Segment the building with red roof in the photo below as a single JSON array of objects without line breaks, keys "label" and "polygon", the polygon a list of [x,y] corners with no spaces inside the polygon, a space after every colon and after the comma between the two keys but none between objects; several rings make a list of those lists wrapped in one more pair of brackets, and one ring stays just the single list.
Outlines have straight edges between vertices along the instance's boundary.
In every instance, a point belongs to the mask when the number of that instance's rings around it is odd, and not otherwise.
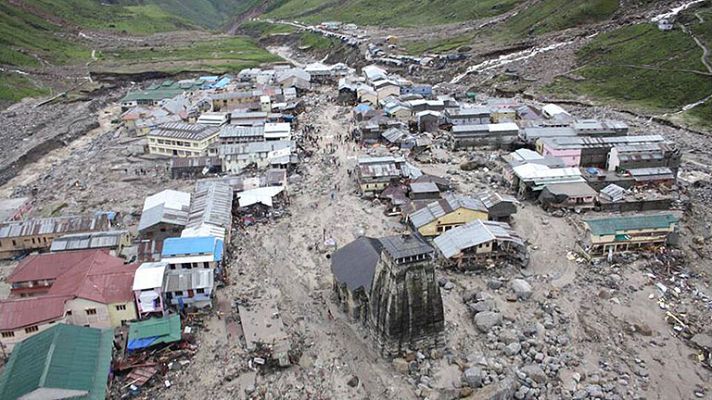
[{"label": "building with red roof", "polygon": [[122,259],[109,255],[105,250],[85,250],[79,251],[44,254],[26,257],[6,279],[12,285],[10,298],[0,302],[0,341],[7,349],[11,349],[14,344],[58,322],[97,328],[111,328],[120,326],[124,322],[137,318],[132,288],[134,276],[138,264],[125,265]]}]

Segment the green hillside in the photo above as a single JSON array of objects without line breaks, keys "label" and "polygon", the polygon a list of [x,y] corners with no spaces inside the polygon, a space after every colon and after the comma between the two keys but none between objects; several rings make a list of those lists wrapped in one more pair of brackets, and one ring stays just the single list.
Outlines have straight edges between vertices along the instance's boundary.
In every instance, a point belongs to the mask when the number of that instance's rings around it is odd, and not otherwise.
[{"label": "green hillside", "polygon": [[[572,96],[584,95],[597,99],[629,104],[648,110],[659,112],[677,111],[685,105],[696,102],[712,93],[712,80],[700,59],[702,52],[689,35],[678,28],[670,32],[662,32],[652,24],[645,23],[625,27],[599,36],[577,53],[578,61],[582,67],[575,72],[581,79],[560,78],[547,88],[550,92]],[[704,27],[697,29],[709,31],[712,20],[705,19]],[[702,111],[696,110],[692,114],[696,114]]]},{"label": "green hillside", "polygon": [[432,0],[428,1],[408,0],[379,1],[375,0],[332,1],[328,0],[289,0],[276,2],[274,8],[266,14],[267,17],[281,19],[295,19],[311,23],[316,23],[328,20],[335,20],[366,25],[373,25],[386,24],[398,26],[410,26],[443,24],[480,18],[501,14],[512,8],[522,0]]},{"label": "green hillside", "polygon": [[536,3],[532,6],[524,8],[502,25],[498,26],[497,30],[509,36],[517,36],[536,35],[602,21],[610,18],[619,8],[619,0],[545,0]]}]

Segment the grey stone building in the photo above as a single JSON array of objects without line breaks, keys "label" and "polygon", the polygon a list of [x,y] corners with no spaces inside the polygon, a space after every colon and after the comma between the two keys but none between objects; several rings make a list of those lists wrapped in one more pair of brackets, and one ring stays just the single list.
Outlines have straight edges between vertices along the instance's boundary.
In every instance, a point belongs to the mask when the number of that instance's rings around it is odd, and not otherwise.
[{"label": "grey stone building", "polygon": [[334,288],[338,302],[352,321],[358,321],[367,326],[381,353],[386,356],[394,356],[404,350],[428,349],[443,344],[444,314],[440,289],[435,276],[435,250],[421,239],[410,235],[376,238],[360,237],[332,254],[332,271],[334,275]]}]

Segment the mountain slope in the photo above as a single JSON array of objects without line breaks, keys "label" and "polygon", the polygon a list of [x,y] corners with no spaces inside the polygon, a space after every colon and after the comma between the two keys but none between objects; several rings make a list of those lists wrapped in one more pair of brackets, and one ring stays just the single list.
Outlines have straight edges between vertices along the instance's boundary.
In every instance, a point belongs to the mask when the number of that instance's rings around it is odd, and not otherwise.
[{"label": "mountain slope", "polygon": [[321,22],[327,20],[335,20],[365,25],[375,25],[386,24],[396,26],[410,26],[443,24],[487,17],[502,14],[523,1],[519,0],[395,0],[388,1],[374,0],[354,0],[346,1],[324,0],[283,0],[272,3],[272,9],[265,16],[278,19],[296,19],[311,23]]}]

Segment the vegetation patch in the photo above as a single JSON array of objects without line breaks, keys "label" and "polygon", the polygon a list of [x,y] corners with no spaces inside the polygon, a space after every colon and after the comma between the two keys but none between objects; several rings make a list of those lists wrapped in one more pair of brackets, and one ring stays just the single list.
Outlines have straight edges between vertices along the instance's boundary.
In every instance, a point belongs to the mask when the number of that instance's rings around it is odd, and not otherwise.
[{"label": "vegetation patch", "polygon": [[688,35],[679,30],[668,32],[659,31],[653,24],[640,24],[622,28],[599,36],[577,53],[579,64],[583,66],[575,72],[584,79],[576,80],[560,78],[545,89],[551,93],[573,96],[584,95],[598,99],[627,104],[658,112],[676,111],[686,105],[700,100],[712,93],[712,80],[700,60],[701,50]]},{"label": "vegetation patch", "polygon": [[175,46],[125,49],[99,54],[99,61],[92,66],[94,72],[134,73],[145,71],[182,72],[197,71],[227,72],[257,66],[264,63],[280,61],[280,58],[257,46],[252,39],[245,37],[218,37]]},{"label": "vegetation patch", "polygon": [[346,2],[341,2],[330,0],[290,0],[276,3],[274,9],[266,15],[272,18],[283,19],[296,19],[309,23],[317,23],[329,20],[333,20],[364,25],[414,26],[443,24],[494,16],[510,10],[522,0],[435,0],[425,1],[403,0],[382,1],[370,0],[354,0]]},{"label": "vegetation patch", "polygon": [[12,72],[2,72],[0,75],[0,102],[7,102],[9,103],[16,102],[26,97],[35,97],[49,94],[49,90],[46,88],[38,86],[31,80],[21,74]]}]

